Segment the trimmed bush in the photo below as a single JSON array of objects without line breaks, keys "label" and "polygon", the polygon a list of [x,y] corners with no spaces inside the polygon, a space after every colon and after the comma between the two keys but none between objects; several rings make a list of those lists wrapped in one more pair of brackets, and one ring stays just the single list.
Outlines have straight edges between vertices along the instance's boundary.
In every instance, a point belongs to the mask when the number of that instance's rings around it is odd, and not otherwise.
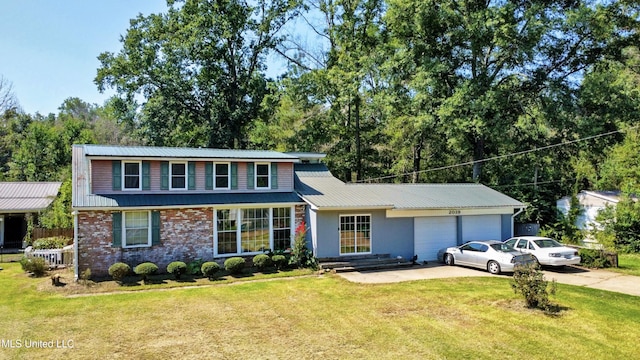
[{"label": "trimmed bush", "polygon": [[262,270],[270,266],[271,266],[271,259],[268,255],[264,254],[259,254],[253,257],[253,264],[257,269]]},{"label": "trimmed bush", "polygon": [[40,277],[44,275],[48,269],[48,265],[44,259],[39,257],[23,257],[20,262],[22,269],[26,272],[32,273],[35,277]]},{"label": "trimmed bush", "polygon": [[288,261],[285,255],[273,255],[271,259],[273,263],[276,267],[279,270],[284,269],[288,263]]},{"label": "trimmed bush", "polygon": [[54,236],[56,237],[52,237],[42,238],[37,240],[33,242],[32,247],[39,250],[46,249],[60,249],[66,246],[73,241],[71,238],[59,236]]},{"label": "trimmed bush", "polygon": [[240,274],[244,268],[245,266],[245,261],[243,258],[239,257],[232,257],[225,260],[224,264],[225,270],[232,274]]},{"label": "trimmed bush", "polygon": [[130,266],[126,264],[121,262],[117,262],[110,266],[108,270],[109,275],[113,278],[113,280],[121,284],[123,278],[132,272]]},{"label": "trimmed bush", "polygon": [[201,267],[201,271],[203,275],[210,279],[215,279],[216,275],[221,269],[219,264],[215,262],[204,262]]},{"label": "trimmed bush", "polygon": [[134,268],[134,272],[138,275],[142,276],[142,280],[146,283],[148,282],[148,277],[157,273],[159,269],[157,265],[151,262],[146,262],[140,264]]},{"label": "trimmed bush", "polygon": [[174,275],[175,279],[180,279],[181,275],[187,272],[187,265],[183,262],[179,261],[175,261],[168,264],[167,268],[167,272]]}]

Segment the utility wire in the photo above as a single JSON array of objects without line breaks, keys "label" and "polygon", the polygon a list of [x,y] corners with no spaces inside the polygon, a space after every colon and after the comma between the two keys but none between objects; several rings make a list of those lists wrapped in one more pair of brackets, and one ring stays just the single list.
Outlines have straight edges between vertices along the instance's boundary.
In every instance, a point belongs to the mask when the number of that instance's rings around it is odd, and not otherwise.
[{"label": "utility wire", "polygon": [[530,153],[568,145],[579,142],[589,140],[624,132],[639,127],[640,125],[630,127],[624,130],[622,129],[612,131],[605,133],[590,136],[574,140],[562,142],[562,143],[550,145],[542,147],[498,156],[472,161],[451,165],[416,171],[400,174],[367,179],[356,181],[356,183],[370,182],[380,180],[395,178],[400,176],[404,176],[437,171],[471,165],[478,163],[482,163],[494,160],[502,159],[510,157],[522,155]]}]

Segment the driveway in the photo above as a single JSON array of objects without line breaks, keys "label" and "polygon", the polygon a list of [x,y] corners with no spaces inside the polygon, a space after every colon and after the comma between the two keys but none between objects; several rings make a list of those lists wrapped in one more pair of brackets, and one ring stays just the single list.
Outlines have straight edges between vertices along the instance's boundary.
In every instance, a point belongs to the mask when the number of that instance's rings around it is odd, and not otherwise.
[{"label": "driveway", "polygon": [[[511,275],[491,275],[485,271],[457,266],[447,266],[437,263],[430,263],[426,265],[421,265],[408,268],[390,270],[340,273],[339,275],[352,282],[365,283],[388,283],[417,280],[456,277],[470,277],[493,276],[511,277]],[[578,267],[566,267],[562,269],[544,269],[543,271],[546,281],[554,279],[559,283],[580,286],[623,293],[640,297],[640,277],[622,274],[599,269],[591,270]]]}]

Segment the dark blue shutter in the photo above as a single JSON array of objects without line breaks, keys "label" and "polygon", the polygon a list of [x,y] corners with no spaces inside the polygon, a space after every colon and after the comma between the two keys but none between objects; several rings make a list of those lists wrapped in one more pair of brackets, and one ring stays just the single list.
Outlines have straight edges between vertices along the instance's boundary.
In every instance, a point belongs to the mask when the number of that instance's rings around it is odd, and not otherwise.
[{"label": "dark blue shutter", "polygon": [[271,163],[271,189],[278,189],[278,164],[276,163]]},{"label": "dark blue shutter", "polygon": [[159,245],[160,243],[160,212],[158,211],[152,211],[152,245]]},{"label": "dark blue shutter", "polygon": [[143,161],[142,164],[142,190],[150,190],[150,177],[151,179],[150,172],[150,162],[148,161]]},{"label": "dark blue shutter", "polygon": [[231,163],[231,189],[238,189],[238,164],[234,162],[235,163]]},{"label": "dark blue shutter", "polygon": [[165,161],[164,161],[162,162],[161,163],[161,190],[168,190],[169,188],[169,162]]},{"label": "dark blue shutter", "polygon": [[112,247],[122,247],[122,212],[112,212]]},{"label": "dark blue shutter", "polygon": [[117,160],[113,160],[112,163],[112,189],[115,190],[122,190],[122,176],[121,172],[122,170],[121,165],[121,161]]},{"label": "dark blue shutter", "polygon": [[211,162],[206,162],[205,165],[205,190],[212,190],[213,188],[213,184],[214,180],[213,177],[213,163]]},{"label": "dark blue shutter", "polygon": [[196,163],[194,162],[188,162],[188,190],[195,190],[196,188]]},{"label": "dark blue shutter", "polygon": [[247,188],[250,189],[254,189],[254,163],[252,162],[248,163],[247,164]]}]

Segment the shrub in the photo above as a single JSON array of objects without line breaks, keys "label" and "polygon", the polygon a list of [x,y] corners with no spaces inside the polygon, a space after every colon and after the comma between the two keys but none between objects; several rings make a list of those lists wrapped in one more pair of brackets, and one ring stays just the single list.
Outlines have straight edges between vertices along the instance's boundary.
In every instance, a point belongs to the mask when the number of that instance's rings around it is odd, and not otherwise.
[{"label": "shrub", "polygon": [[44,275],[48,269],[48,265],[44,259],[39,257],[23,257],[20,261],[21,266],[24,271],[31,273],[36,277],[40,277]]},{"label": "shrub", "polygon": [[[581,258],[581,265],[592,268],[604,268],[608,267],[617,266],[616,253],[608,252],[604,250],[582,248],[578,251]],[[611,263],[616,261],[616,264]]]},{"label": "shrub", "polygon": [[224,264],[225,270],[232,274],[237,274],[241,273],[245,266],[245,261],[243,258],[239,257],[232,257],[225,260]]},{"label": "shrub", "polygon": [[312,251],[308,250],[306,246],[306,226],[304,222],[301,222],[296,229],[295,232],[296,233],[293,246],[291,250],[291,257],[289,261],[291,265],[295,265],[299,268],[308,268],[317,269],[318,265],[317,260],[313,255]]},{"label": "shrub", "polygon": [[146,262],[140,264],[134,268],[134,272],[138,275],[141,275],[144,282],[145,283],[147,283],[150,275],[156,274],[159,271],[158,266],[151,262]]},{"label": "shrub", "polygon": [[547,311],[551,311],[551,304],[549,300],[549,293],[554,295],[556,291],[556,284],[555,280],[552,281],[550,291],[547,292],[548,281],[545,280],[542,272],[537,265],[528,265],[526,266],[517,266],[514,271],[513,278],[511,285],[515,293],[519,293],[524,296],[527,307],[532,308],[538,308]]},{"label": "shrub", "polygon": [[72,240],[71,238],[59,236],[55,236],[57,237],[52,237],[42,238],[34,241],[32,245],[34,249],[59,249],[64,247],[68,245]]},{"label": "shrub", "polygon": [[221,269],[219,264],[215,262],[204,262],[201,267],[201,271],[203,275],[210,279],[215,279],[216,275]]},{"label": "shrub", "polygon": [[270,266],[271,264],[271,258],[266,254],[259,254],[255,256],[254,255],[253,262],[254,265],[257,269],[262,270]]},{"label": "shrub", "polygon": [[285,255],[277,254],[279,255],[273,255],[271,259],[273,263],[279,271],[280,270],[284,268],[285,268],[288,263],[288,261]]},{"label": "shrub", "polygon": [[131,270],[130,266],[126,264],[121,262],[117,262],[110,266],[108,270],[109,275],[113,278],[113,280],[121,284],[123,278],[128,275],[131,271]]},{"label": "shrub", "polygon": [[188,263],[187,269],[187,273],[193,275],[201,275],[201,268],[204,262],[204,260],[200,259],[196,259]]},{"label": "shrub", "polygon": [[187,272],[187,265],[183,262],[179,261],[175,261],[168,264],[167,268],[167,272],[174,275],[175,279],[180,279],[181,275]]},{"label": "shrub", "polygon": [[86,286],[87,285],[88,285],[92,275],[91,273],[91,269],[89,268],[86,269],[86,270],[80,273],[79,278],[82,284]]}]

